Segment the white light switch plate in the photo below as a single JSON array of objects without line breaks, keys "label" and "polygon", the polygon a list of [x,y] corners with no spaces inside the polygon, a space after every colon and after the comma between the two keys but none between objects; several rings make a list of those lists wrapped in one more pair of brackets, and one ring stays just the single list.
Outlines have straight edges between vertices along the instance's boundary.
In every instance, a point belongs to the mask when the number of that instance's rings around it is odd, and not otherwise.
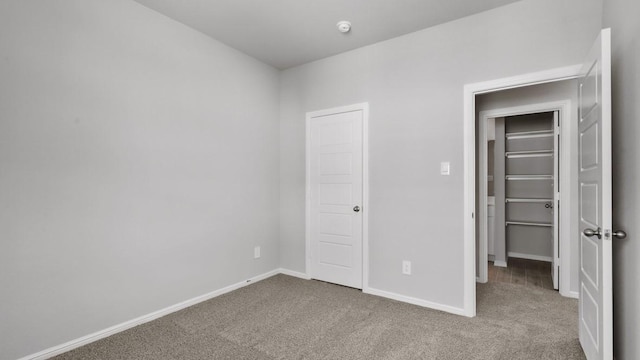
[{"label": "white light switch plate", "polygon": [[440,167],[440,171],[441,175],[450,175],[450,162],[441,162]]}]

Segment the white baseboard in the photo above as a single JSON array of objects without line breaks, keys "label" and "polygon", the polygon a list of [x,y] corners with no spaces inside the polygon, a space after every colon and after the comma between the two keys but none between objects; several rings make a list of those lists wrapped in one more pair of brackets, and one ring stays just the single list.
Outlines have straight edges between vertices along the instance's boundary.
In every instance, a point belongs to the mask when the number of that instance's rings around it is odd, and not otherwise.
[{"label": "white baseboard", "polygon": [[261,274],[251,278],[208,293],[170,306],[160,310],[139,317],[110,327],[76,339],[67,342],[18,359],[20,360],[34,360],[47,359],[90,343],[148,322],[183,309],[224,294],[248,285],[281,273],[281,269],[276,269],[265,273]]},{"label": "white baseboard", "polygon": [[501,267],[507,267],[507,263],[506,261],[496,260],[494,262],[494,266]]},{"label": "white baseboard", "polygon": [[552,257],[537,255],[526,254],[513,252],[508,252],[508,257],[526,259],[539,261],[552,262]]},{"label": "white baseboard", "polygon": [[295,271],[287,269],[281,268],[279,269],[279,273],[286,275],[303,279],[308,280],[312,279],[311,278],[310,276],[305,273]]},{"label": "white baseboard", "polygon": [[458,308],[447,305],[437,303],[428,301],[399,294],[381,290],[376,289],[370,287],[363,289],[363,293],[374,295],[387,298],[428,308],[458,315],[466,316],[463,308]]}]

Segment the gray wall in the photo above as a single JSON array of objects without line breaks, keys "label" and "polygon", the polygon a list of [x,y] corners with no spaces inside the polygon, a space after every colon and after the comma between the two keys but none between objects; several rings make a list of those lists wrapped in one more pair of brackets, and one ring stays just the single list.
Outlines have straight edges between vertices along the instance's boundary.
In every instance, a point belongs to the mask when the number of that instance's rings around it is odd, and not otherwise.
[{"label": "gray wall", "polygon": [[[572,108],[572,119],[569,119],[573,128],[577,121],[577,80],[570,80],[501,91],[477,96],[476,101],[476,112],[519,106],[565,100],[571,100]],[[579,267],[578,269],[579,257],[578,218],[571,218],[571,255],[570,262],[571,270],[570,291],[578,293],[579,285]],[[570,204],[571,208],[571,213],[577,214],[578,210],[577,203],[578,196],[577,175],[578,170],[577,153],[577,131],[571,131],[572,154],[571,152],[571,172],[575,177],[572,181],[572,185],[570,189],[570,198],[575,200]]]},{"label": "gray wall", "polygon": [[[278,268],[278,71],[134,2],[122,0],[2,0],[0,10],[0,359],[11,359],[39,351]],[[262,259],[253,260],[253,245],[262,245]]]},{"label": "gray wall", "polygon": [[640,192],[638,186],[640,179],[640,128],[638,124],[640,120],[640,22],[637,15],[640,14],[640,3],[636,0],[604,0],[604,27],[612,27],[613,107],[613,217],[614,228],[627,230],[629,237],[625,240],[613,240],[614,338],[614,347],[615,357],[620,360],[640,358],[640,311],[639,307],[640,301]]},{"label": "gray wall", "polygon": [[[581,63],[601,26],[601,1],[568,0],[560,2],[549,0],[525,0],[510,5],[284,71],[281,77],[280,171],[281,181],[281,263],[283,267],[299,271],[305,271],[304,215],[305,112],[365,101],[370,102],[370,207],[369,211],[370,227],[370,283],[372,287],[458,308],[463,307],[463,88],[464,84]],[[451,161],[452,176],[439,176],[440,161]],[[401,275],[402,259],[412,261],[413,276]]]}]

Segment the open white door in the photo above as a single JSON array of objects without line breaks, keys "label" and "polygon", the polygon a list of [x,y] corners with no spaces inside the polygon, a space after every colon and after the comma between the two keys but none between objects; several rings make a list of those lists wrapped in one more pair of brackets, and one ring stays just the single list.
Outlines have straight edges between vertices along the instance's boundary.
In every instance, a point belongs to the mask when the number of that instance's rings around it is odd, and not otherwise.
[{"label": "open white door", "polygon": [[610,29],[604,29],[597,39],[584,64],[579,81],[579,212],[580,216],[579,325],[579,339],[588,360],[613,359],[612,280],[612,229],[611,180],[611,64]]}]

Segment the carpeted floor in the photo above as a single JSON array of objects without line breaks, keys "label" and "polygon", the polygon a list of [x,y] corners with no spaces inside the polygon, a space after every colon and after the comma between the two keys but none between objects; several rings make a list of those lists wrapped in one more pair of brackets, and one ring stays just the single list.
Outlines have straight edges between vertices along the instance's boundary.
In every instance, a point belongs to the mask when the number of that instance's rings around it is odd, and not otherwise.
[{"label": "carpeted floor", "polygon": [[316,281],[307,281],[283,275],[278,275],[61,355],[57,359],[337,359],[585,359],[578,341],[577,324],[577,300],[564,298],[554,291],[505,283],[490,283],[478,286],[478,317],[466,318],[365,294],[357,290]]}]

